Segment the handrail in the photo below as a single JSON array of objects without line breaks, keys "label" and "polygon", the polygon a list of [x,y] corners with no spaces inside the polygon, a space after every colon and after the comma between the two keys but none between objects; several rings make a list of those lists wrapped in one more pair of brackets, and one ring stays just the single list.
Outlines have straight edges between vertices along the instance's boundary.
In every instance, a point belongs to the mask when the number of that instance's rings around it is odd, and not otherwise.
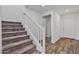
[{"label": "handrail", "polygon": [[29,17],[25,11],[25,15],[31,19],[31,21],[35,22],[33,23],[35,24],[42,30],[44,30],[44,28],[38,24],[38,23],[32,20],[30,16]]}]

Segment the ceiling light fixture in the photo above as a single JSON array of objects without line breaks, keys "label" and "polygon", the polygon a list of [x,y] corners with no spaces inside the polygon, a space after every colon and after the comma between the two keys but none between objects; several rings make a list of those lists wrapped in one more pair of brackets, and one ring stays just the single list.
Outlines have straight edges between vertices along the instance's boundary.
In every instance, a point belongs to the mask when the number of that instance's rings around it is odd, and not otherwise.
[{"label": "ceiling light fixture", "polygon": [[64,11],[67,13],[70,11],[67,9]]},{"label": "ceiling light fixture", "polygon": [[43,7],[45,7],[45,5],[40,5]]}]

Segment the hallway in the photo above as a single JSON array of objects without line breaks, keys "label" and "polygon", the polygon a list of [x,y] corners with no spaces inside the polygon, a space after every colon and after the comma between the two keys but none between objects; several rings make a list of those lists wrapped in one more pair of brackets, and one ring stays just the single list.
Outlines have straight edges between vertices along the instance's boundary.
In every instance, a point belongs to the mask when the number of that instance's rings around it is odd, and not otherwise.
[{"label": "hallway", "polygon": [[63,38],[61,38],[56,42],[54,44],[47,40],[46,41],[46,54],[79,54],[79,41],[71,38],[61,37]]},{"label": "hallway", "polygon": [[[0,20],[0,26],[1,24],[0,29],[1,27],[0,34],[1,32],[0,37],[0,53],[7,54],[12,54],[10,53],[19,54],[23,53],[22,54],[27,52],[27,54],[35,53],[42,54],[46,54],[44,53],[49,54],[78,54],[79,52],[79,6],[74,6],[76,5],[71,6],[63,5],[65,6],[61,5],[48,5],[44,6],[38,5],[23,5],[15,6],[11,5],[9,6],[4,5],[0,6],[1,13]],[[46,43],[45,41],[46,39]]]}]

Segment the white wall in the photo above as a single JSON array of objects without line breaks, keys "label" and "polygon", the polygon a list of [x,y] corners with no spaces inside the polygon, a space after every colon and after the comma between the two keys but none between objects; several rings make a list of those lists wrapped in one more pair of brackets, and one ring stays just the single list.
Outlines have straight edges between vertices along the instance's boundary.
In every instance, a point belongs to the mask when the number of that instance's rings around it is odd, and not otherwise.
[{"label": "white wall", "polygon": [[[2,35],[1,26],[1,20],[0,22],[0,55],[2,52],[2,36],[1,33]],[[0,18],[1,16],[1,5],[0,7]]]},{"label": "white wall", "polygon": [[20,21],[18,20],[22,19],[22,13],[19,9],[18,7],[21,7],[17,5],[18,6],[14,5],[2,5],[1,8],[1,17],[4,21],[4,19],[8,20],[6,19],[13,21]]},{"label": "white wall", "polygon": [[55,41],[59,40],[60,36],[60,15],[56,12],[54,12],[54,38],[53,42],[57,42]]},{"label": "white wall", "polygon": [[39,25],[43,26],[43,21],[42,23],[43,18],[42,20],[42,15],[41,14],[34,11],[28,8],[26,8],[26,11],[29,16],[33,19],[33,21],[37,22]]},{"label": "white wall", "polygon": [[2,5],[1,8],[1,18],[6,19],[11,19],[16,21],[20,21],[18,20],[25,18],[23,16],[26,11],[27,15],[29,15],[33,20],[34,21],[38,23],[38,24],[42,26],[42,15],[41,14],[27,8],[26,9],[25,11],[25,7],[21,5]]},{"label": "white wall", "polygon": [[79,40],[79,13],[72,13],[70,14],[66,14],[61,16],[61,24],[62,22],[61,28],[61,32],[64,33],[60,35],[66,37],[70,38],[74,38]]},{"label": "white wall", "polygon": [[77,15],[77,20],[75,21],[76,27],[74,28],[76,28],[75,32],[76,34],[75,38],[79,40],[79,11]]},{"label": "white wall", "polygon": [[67,14],[61,15],[56,12],[52,10],[53,11],[48,11],[48,12],[43,14],[43,16],[50,15],[51,15],[51,33],[52,37],[51,42],[54,43],[61,37],[75,38],[75,39],[79,40],[79,12]]},{"label": "white wall", "polygon": [[0,7],[0,17],[1,15],[1,5]]}]

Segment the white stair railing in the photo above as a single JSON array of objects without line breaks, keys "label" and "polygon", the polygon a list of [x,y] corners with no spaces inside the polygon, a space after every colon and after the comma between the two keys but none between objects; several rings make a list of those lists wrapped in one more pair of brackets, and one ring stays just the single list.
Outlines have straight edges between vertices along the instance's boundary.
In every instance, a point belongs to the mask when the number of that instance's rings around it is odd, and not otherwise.
[{"label": "white stair railing", "polygon": [[[30,30],[30,31],[33,35],[35,38],[32,38],[37,41],[40,46],[39,48],[42,48],[43,53],[45,53],[45,32],[44,28],[37,23],[38,22],[33,21],[33,19],[31,19],[31,17],[26,14],[28,13],[24,13],[24,19],[25,17],[26,21],[24,21]],[[28,17],[28,18],[27,19],[27,17]]]}]

